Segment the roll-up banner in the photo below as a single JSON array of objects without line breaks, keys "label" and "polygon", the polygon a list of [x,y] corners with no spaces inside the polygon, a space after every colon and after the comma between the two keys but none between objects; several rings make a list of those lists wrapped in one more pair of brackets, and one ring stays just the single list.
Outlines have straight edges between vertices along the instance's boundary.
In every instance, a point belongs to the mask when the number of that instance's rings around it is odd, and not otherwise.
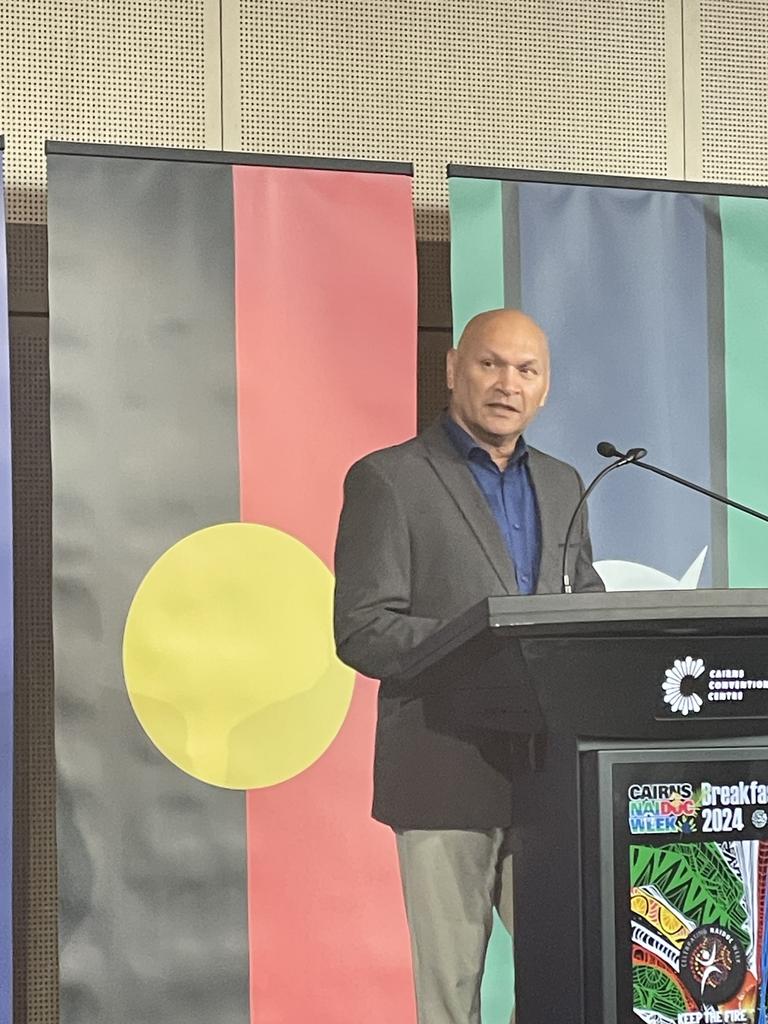
[{"label": "roll-up banner", "polygon": [[415,432],[416,278],[410,166],[83,146],[48,143],[56,704],[62,1022],[218,1024],[382,1024],[414,1018],[409,947],[391,831],[370,819],[375,686],[337,662],[331,632],[332,552],[344,473],[366,451],[401,441]]},{"label": "roll-up banner", "polygon": [[[768,463],[764,456],[764,418],[768,389],[768,194],[766,188],[450,166],[449,171],[453,314],[456,340],[470,317],[485,309],[520,307],[541,324],[550,339],[553,381],[547,405],[525,435],[531,443],[575,465],[587,481],[608,464],[595,453],[597,443],[606,439],[621,449],[645,447],[648,462],[768,513]],[[629,466],[608,477],[590,499],[590,517],[596,564],[609,590],[768,586],[768,526],[636,467]],[[663,1012],[655,993],[678,983],[665,966],[637,955],[635,1015],[646,1021],[687,1021],[691,993],[676,995]],[[501,1024],[509,1014],[510,940],[497,919],[488,956],[483,1024]],[[642,853],[633,851],[630,896],[636,903]],[[689,1020],[753,1020],[728,1004],[726,1016],[693,1017]],[[764,938],[753,929],[754,957],[763,957]],[[690,927],[714,923],[693,914]],[[741,873],[745,885],[753,885],[755,874]],[[736,863],[741,854],[734,853],[728,864],[738,874]],[[660,906],[666,897],[654,875]]]},{"label": "roll-up banner", "polygon": [[[594,451],[603,438],[621,448],[646,447],[648,461],[741,502],[768,512],[768,464],[762,454],[762,422],[768,385],[768,188],[455,167],[449,170],[454,325],[457,336],[469,318],[481,309],[519,305],[541,323],[550,338],[554,379],[547,407],[529,430],[531,442],[575,464],[587,479],[607,464]],[[707,586],[751,587],[768,585],[768,532],[764,524],[631,466],[605,481],[589,501],[594,545],[609,590]]]},{"label": "roll-up banner", "polygon": [[0,1020],[12,1020],[12,880],[13,748],[13,564],[9,341],[9,319],[7,281],[7,259],[4,206],[3,178],[4,138],[0,136],[0,283]]}]

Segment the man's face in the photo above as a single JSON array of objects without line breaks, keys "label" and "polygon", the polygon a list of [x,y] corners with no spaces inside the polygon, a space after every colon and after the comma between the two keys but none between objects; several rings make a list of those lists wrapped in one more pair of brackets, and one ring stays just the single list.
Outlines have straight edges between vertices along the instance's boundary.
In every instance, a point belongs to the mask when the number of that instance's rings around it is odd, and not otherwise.
[{"label": "man's face", "polygon": [[451,395],[450,411],[453,417],[478,440],[497,446],[513,445],[546,400],[549,384],[549,361],[546,337],[533,321],[517,311],[503,311],[483,319],[474,329],[467,329],[458,348],[448,353],[447,380]]}]

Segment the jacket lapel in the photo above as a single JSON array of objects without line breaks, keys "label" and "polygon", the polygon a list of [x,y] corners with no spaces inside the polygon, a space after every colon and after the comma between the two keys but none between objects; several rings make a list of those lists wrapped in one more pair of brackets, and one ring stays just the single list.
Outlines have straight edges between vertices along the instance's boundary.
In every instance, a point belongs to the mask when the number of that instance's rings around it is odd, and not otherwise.
[{"label": "jacket lapel", "polygon": [[518,594],[514,567],[500,531],[486,500],[467,465],[456,450],[442,427],[439,420],[420,435],[426,449],[426,457],[461,514],[473,532],[507,593],[513,595]]},{"label": "jacket lapel", "polygon": [[563,520],[558,507],[561,498],[554,477],[549,471],[548,463],[536,449],[529,448],[529,468],[538,506],[541,536],[541,556],[536,593],[560,592],[561,586],[563,543],[559,523]]}]

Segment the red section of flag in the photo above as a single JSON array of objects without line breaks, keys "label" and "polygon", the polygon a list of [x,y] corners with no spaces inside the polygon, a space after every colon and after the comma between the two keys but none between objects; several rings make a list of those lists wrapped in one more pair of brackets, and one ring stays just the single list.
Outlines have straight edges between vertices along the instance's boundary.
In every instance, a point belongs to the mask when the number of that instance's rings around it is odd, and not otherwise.
[{"label": "red section of flag", "polygon": [[[237,166],[234,171],[238,404],[242,520],[274,526],[298,538],[331,566],[343,477],[350,464],[363,453],[406,439],[414,431],[416,371],[416,268],[410,178],[396,175]],[[350,711],[338,737],[321,759],[298,777],[273,788],[247,794],[251,1014],[252,1024],[393,1024],[408,1024],[414,1016],[407,934],[392,832],[370,819],[375,683],[359,678]]]}]

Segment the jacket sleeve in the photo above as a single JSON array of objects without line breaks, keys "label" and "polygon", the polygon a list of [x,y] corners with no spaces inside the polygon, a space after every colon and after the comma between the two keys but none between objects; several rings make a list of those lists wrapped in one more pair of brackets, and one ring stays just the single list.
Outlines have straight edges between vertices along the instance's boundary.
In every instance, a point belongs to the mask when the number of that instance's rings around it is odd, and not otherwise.
[{"label": "jacket sleeve", "polygon": [[399,674],[400,656],[411,650],[444,623],[440,619],[411,615],[411,541],[408,525],[392,484],[366,459],[350,468],[344,486],[344,498],[335,551],[335,575],[334,628],[337,652],[342,661],[364,674],[380,680]]},{"label": "jacket sleeve", "polygon": [[[575,592],[605,592],[604,582],[593,566],[592,546],[589,531],[587,506],[585,502],[580,514],[579,531],[580,541],[575,563],[574,582],[573,588]],[[584,487],[581,478],[577,474],[579,486],[579,495],[583,495]]]}]

